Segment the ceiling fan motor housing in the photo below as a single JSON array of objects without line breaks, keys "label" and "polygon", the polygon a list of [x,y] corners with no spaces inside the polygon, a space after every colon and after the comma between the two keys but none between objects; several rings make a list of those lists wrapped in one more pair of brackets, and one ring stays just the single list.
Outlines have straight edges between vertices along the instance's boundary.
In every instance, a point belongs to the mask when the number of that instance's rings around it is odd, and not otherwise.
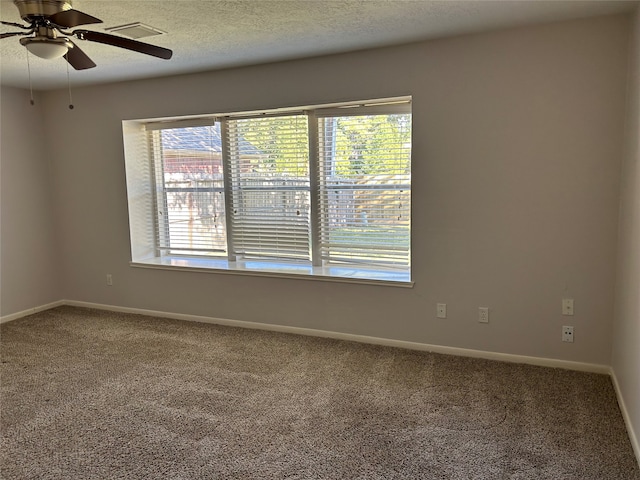
[{"label": "ceiling fan motor housing", "polygon": [[45,59],[52,59],[62,57],[76,70],[83,70],[97,66],[69,37],[74,37],[79,39],[113,46],[168,60],[172,57],[172,51],[165,48],[131,39],[97,31],[81,29],[70,31],[65,30],[78,26],[102,23],[102,20],[72,8],[72,0],[13,0],[21,17],[29,26],[4,21],[0,23],[21,28],[27,31],[3,33],[0,38],[8,38],[21,35],[20,43],[24,46],[33,54]]},{"label": "ceiling fan motor housing", "polygon": [[70,10],[72,9],[72,5],[71,0],[14,0],[14,4],[16,5],[23,20],[29,23],[38,18],[47,17],[63,11]]}]

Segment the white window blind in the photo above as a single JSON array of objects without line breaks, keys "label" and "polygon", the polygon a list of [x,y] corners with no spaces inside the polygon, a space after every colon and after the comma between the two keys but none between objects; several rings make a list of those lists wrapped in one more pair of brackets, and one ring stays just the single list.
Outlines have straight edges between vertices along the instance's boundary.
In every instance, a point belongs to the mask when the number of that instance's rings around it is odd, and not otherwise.
[{"label": "white window blind", "polygon": [[351,113],[320,118],[318,126],[319,138],[319,155],[320,251],[324,263],[353,263],[408,268],[410,264],[411,172],[411,114],[384,114],[362,115]]},{"label": "white window blind", "polygon": [[308,124],[306,115],[291,115],[258,118],[230,119],[226,121],[228,162],[225,167],[228,171],[230,202],[233,210],[229,214],[233,254],[237,258],[268,258],[310,260],[310,197]]},{"label": "white window blind", "polygon": [[366,102],[357,102],[267,111],[124,122],[125,145],[132,259],[136,263],[170,266],[269,272],[305,272],[310,275],[406,282],[410,280],[411,248],[411,106],[408,97]]},{"label": "white window blind", "polygon": [[148,134],[153,150],[156,191],[156,237],[157,247],[161,252],[174,254],[222,255],[227,252],[222,152],[219,123],[211,125],[181,128],[167,128],[149,129]]}]

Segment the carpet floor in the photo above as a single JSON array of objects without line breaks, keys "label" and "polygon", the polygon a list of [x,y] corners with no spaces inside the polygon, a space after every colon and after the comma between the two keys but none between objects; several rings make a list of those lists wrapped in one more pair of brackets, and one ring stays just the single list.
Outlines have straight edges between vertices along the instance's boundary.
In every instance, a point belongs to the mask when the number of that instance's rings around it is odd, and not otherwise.
[{"label": "carpet floor", "polygon": [[0,373],[1,479],[459,479],[640,480],[640,475],[609,376],[444,355],[326,339],[61,306],[0,326],[1,356]]}]

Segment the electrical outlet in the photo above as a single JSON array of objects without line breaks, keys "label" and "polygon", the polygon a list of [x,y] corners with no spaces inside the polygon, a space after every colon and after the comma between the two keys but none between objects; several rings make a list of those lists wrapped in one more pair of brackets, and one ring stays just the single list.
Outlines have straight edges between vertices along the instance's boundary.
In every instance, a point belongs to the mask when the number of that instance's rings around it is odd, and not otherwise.
[{"label": "electrical outlet", "polygon": [[571,316],[575,315],[574,314],[574,300],[572,299],[563,299],[562,302],[562,315]]},{"label": "electrical outlet", "polygon": [[479,316],[478,321],[481,323],[489,323],[489,308],[487,307],[479,307]]},{"label": "electrical outlet", "polygon": [[574,327],[572,326],[563,326],[562,329],[562,341],[565,342],[573,343],[574,341]]},{"label": "electrical outlet", "polygon": [[443,318],[443,319],[447,317],[447,308],[446,304],[442,303],[438,303],[437,306],[437,318]]},{"label": "electrical outlet", "polygon": [[112,274],[107,274],[106,277],[106,285],[108,286],[112,286],[113,284]]}]

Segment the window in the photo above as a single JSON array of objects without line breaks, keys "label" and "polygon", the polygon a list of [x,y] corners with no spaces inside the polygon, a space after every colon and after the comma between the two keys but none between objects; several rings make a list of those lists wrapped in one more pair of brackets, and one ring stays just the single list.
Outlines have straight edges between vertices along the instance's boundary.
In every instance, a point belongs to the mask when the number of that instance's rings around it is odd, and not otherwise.
[{"label": "window", "polygon": [[307,275],[315,278],[410,283],[411,193],[411,116],[409,99],[403,98],[287,110],[232,114],[180,119],[124,122],[125,153],[133,265],[152,267],[214,269],[258,274]]},{"label": "window", "polygon": [[263,118],[231,119],[227,122],[228,180],[232,211],[229,219],[232,233],[229,238],[232,258],[269,258],[273,259],[311,261],[310,242],[311,227],[310,204],[309,147],[308,123],[306,114]]}]

